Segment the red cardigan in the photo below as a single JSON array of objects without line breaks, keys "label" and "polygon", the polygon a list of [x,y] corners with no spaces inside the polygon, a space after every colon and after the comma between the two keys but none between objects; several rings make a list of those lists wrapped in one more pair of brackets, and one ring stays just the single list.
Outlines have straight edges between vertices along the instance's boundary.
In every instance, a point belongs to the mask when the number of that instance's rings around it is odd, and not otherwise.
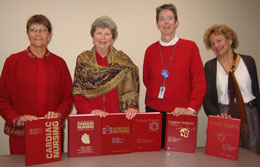
[{"label": "red cardigan", "polygon": [[[202,103],[206,90],[206,86],[205,75],[204,71],[203,66],[197,45],[193,42],[188,40],[180,39],[179,38],[172,61],[169,68],[169,77],[166,83],[166,89],[163,100],[158,98],[159,90],[163,82],[163,79],[160,74],[163,68],[160,55],[159,46],[159,41],[156,42],[148,47],[145,54],[143,69],[143,82],[147,89],[146,91],[145,104],[149,107],[160,111],[171,112],[177,107],[191,108],[197,111],[200,107]],[[166,68],[167,68],[174,46],[160,46],[162,51],[163,59]]]},{"label": "red cardigan", "polygon": [[[36,87],[37,85],[37,81],[38,65],[37,58],[32,55],[27,48],[27,50],[14,54],[7,58],[4,66],[0,80],[0,110],[1,116],[5,119],[6,123],[5,129],[8,134],[17,136],[21,136],[24,134],[16,134],[18,133],[17,129],[21,129],[21,127],[15,127],[14,122],[19,116],[27,114],[34,115],[38,117],[42,117],[49,111],[53,111],[61,113],[63,119],[65,119],[70,112],[72,108],[72,80],[69,71],[65,62],[63,59],[51,53],[44,57],[43,65],[46,70],[47,80],[47,91],[45,94],[47,98],[45,101],[45,107],[41,110],[37,110],[37,92],[39,92]],[[7,127],[10,129],[6,129]]]}]

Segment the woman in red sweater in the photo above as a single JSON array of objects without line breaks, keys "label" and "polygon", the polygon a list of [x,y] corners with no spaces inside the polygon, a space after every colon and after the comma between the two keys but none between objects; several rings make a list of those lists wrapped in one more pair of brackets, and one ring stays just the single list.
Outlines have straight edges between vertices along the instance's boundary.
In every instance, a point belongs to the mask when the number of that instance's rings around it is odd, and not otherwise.
[{"label": "woman in red sweater", "polygon": [[177,116],[185,114],[186,115],[194,115],[201,105],[206,91],[206,87],[205,76],[201,59],[197,45],[192,41],[181,39],[176,34],[176,30],[178,23],[177,8],[172,4],[165,4],[156,8],[156,18],[157,28],[161,31],[161,36],[160,40],[154,43],[147,48],[145,55],[143,69],[143,82],[147,89],[146,92],[145,102],[146,106],[146,112],[153,112],[158,111],[163,114],[163,123],[162,146],[164,148],[164,139],[165,119],[166,112],[170,112]]},{"label": "woman in red sweater", "polygon": [[112,19],[106,16],[103,16],[96,19],[92,25],[90,32],[93,40],[94,47],[90,50],[85,51],[78,56],[75,70],[73,94],[74,96],[74,103],[78,114],[95,114],[104,117],[108,115],[108,113],[114,113],[125,112],[128,119],[132,119],[138,111],[139,81],[138,69],[136,66],[126,54],[117,50],[112,46],[118,34],[116,25]]},{"label": "woman in red sweater", "polygon": [[[1,115],[5,120],[5,127],[4,132],[9,135],[10,153],[13,154],[25,154],[24,125],[26,121],[36,120],[40,117],[51,118],[55,118],[59,117],[63,121],[69,114],[72,108],[72,82],[70,74],[66,64],[62,58],[55,55],[48,50],[47,46],[52,36],[52,27],[50,22],[44,15],[34,15],[27,21],[27,34],[30,41],[30,45],[26,50],[12,55],[6,59],[0,80],[0,111]],[[62,129],[62,142],[64,133]]]}]

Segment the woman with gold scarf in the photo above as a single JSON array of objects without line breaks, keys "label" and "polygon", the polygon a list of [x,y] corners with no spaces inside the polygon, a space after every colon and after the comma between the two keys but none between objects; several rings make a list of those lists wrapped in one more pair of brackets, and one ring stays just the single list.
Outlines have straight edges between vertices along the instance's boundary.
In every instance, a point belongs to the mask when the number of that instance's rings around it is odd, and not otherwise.
[{"label": "woman with gold scarf", "polygon": [[91,27],[90,33],[92,37],[94,45],[92,49],[82,52],[77,58],[74,79],[73,96],[74,94],[74,104],[78,114],[95,114],[104,117],[111,113],[125,112],[127,119],[132,119],[138,111],[139,89],[139,76],[137,67],[125,53],[114,48],[113,44],[118,35],[116,23],[108,16],[101,16],[95,20]]}]

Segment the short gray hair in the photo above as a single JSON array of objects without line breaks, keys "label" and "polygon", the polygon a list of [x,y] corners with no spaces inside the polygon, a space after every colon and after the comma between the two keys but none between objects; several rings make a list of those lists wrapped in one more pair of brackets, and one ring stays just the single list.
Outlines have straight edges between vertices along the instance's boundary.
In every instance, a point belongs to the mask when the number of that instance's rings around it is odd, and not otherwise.
[{"label": "short gray hair", "polygon": [[178,21],[177,9],[176,6],[170,3],[171,4],[164,4],[156,8],[156,20],[158,23],[159,19],[159,15],[162,10],[169,10],[173,13],[175,21]]},{"label": "short gray hair", "polygon": [[94,37],[94,34],[97,28],[107,28],[111,30],[113,40],[114,40],[118,37],[118,33],[116,24],[115,23],[110,17],[106,16],[100,16],[102,17],[98,17],[92,24],[90,32],[91,36]]}]

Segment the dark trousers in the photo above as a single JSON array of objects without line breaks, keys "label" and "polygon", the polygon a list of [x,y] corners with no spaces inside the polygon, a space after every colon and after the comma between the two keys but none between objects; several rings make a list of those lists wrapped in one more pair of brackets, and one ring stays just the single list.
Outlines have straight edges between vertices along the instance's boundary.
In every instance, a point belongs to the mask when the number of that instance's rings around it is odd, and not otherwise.
[{"label": "dark trousers", "polygon": [[165,144],[165,136],[166,122],[166,112],[156,110],[151,108],[147,106],[145,108],[147,113],[148,112],[160,112],[162,115],[162,131],[161,144],[161,148],[164,148]]}]

